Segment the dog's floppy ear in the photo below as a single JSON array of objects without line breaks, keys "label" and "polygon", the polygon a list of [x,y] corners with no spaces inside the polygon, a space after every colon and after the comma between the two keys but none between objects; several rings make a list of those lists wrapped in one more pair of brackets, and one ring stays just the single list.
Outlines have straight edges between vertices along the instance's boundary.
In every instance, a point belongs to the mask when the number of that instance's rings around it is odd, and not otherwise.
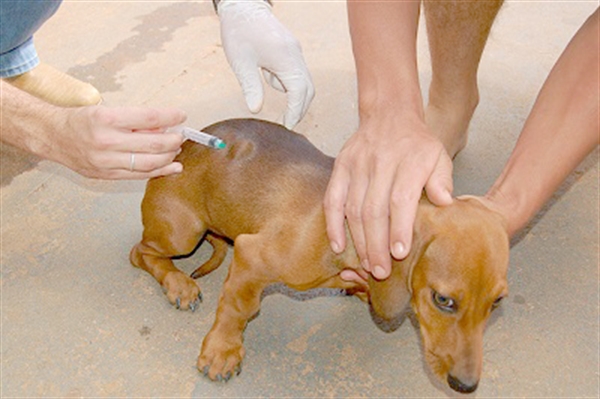
[{"label": "dog's floppy ear", "polygon": [[369,275],[370,309],[372,319],[379,328],[387,332],[393,331],[399,327],[403,321],[412,295],[411,281],[414,268],[417,267],[432,238],[429,220],[430,216],[428,211],[432,205],[427,202],[422,201],[415,223],[412,248],[408,256],[401,261],[393,260],[391,274],[386,280],[378,280]]},{"label": "dog's floppy ear", "polygon": [[406,313],[406,309],[410,301],[411,295],[408,289],[407,283],[409,271],[408,260],[406,259],[400,262],[394,260],[391,274],[386,280],[378,280],[369,275],[369,295],[370,305],[369,307],[372,319],[379,328],[387,333],[396,330],[402,323]]}]

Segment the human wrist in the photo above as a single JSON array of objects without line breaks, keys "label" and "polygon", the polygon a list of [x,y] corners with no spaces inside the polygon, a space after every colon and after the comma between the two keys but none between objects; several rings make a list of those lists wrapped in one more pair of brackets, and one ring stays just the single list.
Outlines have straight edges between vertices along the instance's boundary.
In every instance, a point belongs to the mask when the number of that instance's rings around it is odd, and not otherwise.
[{"label": "human wrist", "polygon": [[420,96],[411,99],[408,95],[398,96],[388,93],[378,93],[372,92],[365,95],[361,95],[359,99],[358,110],[360,125],[369,125],[390,123],[395,126],[389,126],[395,131],[404,131],[408,130],[419,131],[429,131],[425,122],[423,109]]},{"label": "human wrist", "polygon": [[424,121],[424,113],[423,102],[417,78],[410,76],[404,76],[397,74],[388,78],[384,72],[375,73],[375,71],[368,76],[366,73],[359,77],[359,85],[358,106],[360,115],[366,115],[387,114],[391,113],[405,115],[403,116],[413,115]]},{"label": "human wrist", "polygon": [[1,82],[2,88],[2,128],[2,141],[45,159],[50,158],[52,144],[57,132],[62,132],[59,128],[60,113],[58,112],[61,108],[43,101],[5,82]]},{"label": "human wrist", "polygon": [[527,201],[519,196],[509,193],[503,191],[501,187],[495,185],[482,197],[482,201],[492,210],[501,215],[505,222],[507,232],[509,237],[513,237],[518,232],[525,227],[531,216],[526,210],[526,206]]}]

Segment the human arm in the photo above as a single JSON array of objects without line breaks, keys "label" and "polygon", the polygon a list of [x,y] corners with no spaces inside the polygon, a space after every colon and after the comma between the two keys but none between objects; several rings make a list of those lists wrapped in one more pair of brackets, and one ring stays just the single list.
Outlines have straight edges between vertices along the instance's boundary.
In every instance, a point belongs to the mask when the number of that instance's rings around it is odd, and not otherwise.
[{"label": "human arm", "polygon": [[600,32],[599,23],[600,16],[598,8],[588,19],[571,41],[551,71],[541,90],[512,153],[503,171],[483,199],[490,207],[499,211],[506,219],[508,232],[511,236],[526,226],[527,222],[537,213],[568,175],[599,143],[600,138],[599,113]]},{"label": "human arm", "polygon": [[412,231],[418,202],[424,189],[430,200],[438,206],[452,203],[452,163],[442,144],[429,130],[425,123],[423,106],[418,77],[416,55],[416,39],[420,2],[382,2],[348,1],[348,16],[357,73],[359,100],[359,128],[343,147],[337,158],[324,202],[328,235],[334,251],[341,252],[346,246],[344,224],[346,218],[355,247],[364,268],[380,279],[388,277],[391,269],[390,251],[395,258],[402,259],[408,254],[412,241]]},{"label": "human arm", "polygon": [[230,65],[240,84],[250,112],[257,113],[262,107],[264,95],[260,73],[261,69],[265,79],[272,87],[287,93],[287,106],[282,123],[288,128],[294,127],[304,116],[314,96],[314,86],[303,57],[300,45],[291,33],[273,14],[269,3],[263,0],[221,0],[215,2],[221,23],[221,34],[224,50]]},{"label": "human arm", "polygon": [[[103,106],[92,106],[77,108],[65,108],[52,105],[36,98],[5,82],[0,81],[1,140],[43,158],[60,163],[87,177],[107,179],[144,179],[155,176],[172,174],[181,171],[181,164],[173,161],[184,139],[179,133],[163,133],[166,128],[182,123],[186,117],[182,111],[174,109],[160,109],[125,107],[111,108]],[[131,153],[135,153],[135,170],[131,171]]]}]

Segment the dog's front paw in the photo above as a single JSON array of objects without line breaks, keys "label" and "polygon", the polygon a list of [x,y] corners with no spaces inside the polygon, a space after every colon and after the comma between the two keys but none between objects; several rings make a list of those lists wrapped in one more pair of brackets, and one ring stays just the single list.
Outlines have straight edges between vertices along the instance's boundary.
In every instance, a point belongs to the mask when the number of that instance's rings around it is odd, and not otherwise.
[{"label": "dog's front paw", "polygon": [[171,304],[173,304],[179,309],[188,309],[195,311],[199,306],[202,301],[202,295],[200,289],[193,279],[178,271],[176,272],[169,272],[165,277],[162,284],[166,295]]},{"label": "dog's front paw", "polygon": [[213,381],[227,381],[234,376],[239,375],[241,371],[241,364],[245,351],[241,341],[234,343],[228,342],[220,337],[216,337],[212,341],[209,334],[205,339],[197,364],[198,370]]}]

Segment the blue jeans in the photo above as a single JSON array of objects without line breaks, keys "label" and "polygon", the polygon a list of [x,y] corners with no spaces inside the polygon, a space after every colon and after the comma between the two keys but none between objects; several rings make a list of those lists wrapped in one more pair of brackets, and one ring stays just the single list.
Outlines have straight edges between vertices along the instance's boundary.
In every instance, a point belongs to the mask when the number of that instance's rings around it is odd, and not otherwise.
[{"label": "blue jeans", "polygon": [[48,19],[56,12],[62,0],[0,0],[0,78],[12,77],[27,72],[39,64],[39,59],[33,43],[33,35],[42,25]]}]

